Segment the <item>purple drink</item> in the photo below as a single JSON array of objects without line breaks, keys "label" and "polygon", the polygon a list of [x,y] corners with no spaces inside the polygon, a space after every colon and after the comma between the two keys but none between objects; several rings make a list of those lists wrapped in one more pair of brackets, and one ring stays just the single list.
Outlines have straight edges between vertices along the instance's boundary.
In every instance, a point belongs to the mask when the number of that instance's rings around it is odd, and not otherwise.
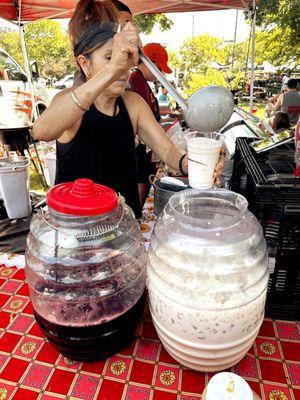
[{"label": "purple drink", "polygon": [[143,313],[146,297],[146,291],[133,307],[124,313],[112,319],[107,322],[104,321],[96,325],[75,327],[56,324],[48,321],[36,312],[34,313],[37,322],[50,342],[60,353],[69,358],[81,361],[96,360],[109,357],[117,352],[132,341],[138,323]]}]

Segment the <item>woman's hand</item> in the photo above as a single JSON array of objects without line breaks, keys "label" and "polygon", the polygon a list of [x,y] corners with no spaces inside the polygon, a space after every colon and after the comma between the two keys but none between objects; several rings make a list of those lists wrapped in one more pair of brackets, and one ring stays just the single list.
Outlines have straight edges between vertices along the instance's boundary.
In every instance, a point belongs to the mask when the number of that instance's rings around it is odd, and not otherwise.
[{"label": "woman's hand", "polygon": [[123,29],[123,30],[115,35],[113,41],[113,47],[111,59],[109,64],[118,72],[120,76],[128,71],[132,67],[138,65],[139,59],[139,48],[141,45],[138,28],[132,23],[128,22]]},{"label": "woman's hand", "polygon": [[224,168],[226,152],[223,146],[220,151],[220,154],[218,162],[215,168],[214,173],[213,175],[216,186],[220,186],[221,183],[220,178]]}]

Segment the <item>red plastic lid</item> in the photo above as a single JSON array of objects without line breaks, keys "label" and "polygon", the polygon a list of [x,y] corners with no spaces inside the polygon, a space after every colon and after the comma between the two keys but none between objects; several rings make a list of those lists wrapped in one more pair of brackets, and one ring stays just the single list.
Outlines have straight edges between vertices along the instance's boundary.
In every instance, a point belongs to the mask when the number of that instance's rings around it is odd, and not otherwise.
[{"label": "red plastic lid", "polygon": [[61,213],[82,216],[105,214],[115,209],[118,204],[118,197],[115,191],[106,186],[94,183],[91,179],[78,179],[74,182],[70,182],[59,184],[50,189],[47,195],[47,203],[49,207]]}]

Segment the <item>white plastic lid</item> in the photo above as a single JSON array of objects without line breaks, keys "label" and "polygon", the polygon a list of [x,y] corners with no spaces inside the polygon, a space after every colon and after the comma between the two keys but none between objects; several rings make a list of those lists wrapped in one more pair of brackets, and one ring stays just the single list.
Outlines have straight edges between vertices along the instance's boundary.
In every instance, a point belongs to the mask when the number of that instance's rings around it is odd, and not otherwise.
[{"label": "white plastic lid", "polygon": [[206,400],[253,400],[253,394],[251,389],[247,382],[243,378],[233,373],[227,372],[219,373],[212,377],[207,386],[206,393]]}]

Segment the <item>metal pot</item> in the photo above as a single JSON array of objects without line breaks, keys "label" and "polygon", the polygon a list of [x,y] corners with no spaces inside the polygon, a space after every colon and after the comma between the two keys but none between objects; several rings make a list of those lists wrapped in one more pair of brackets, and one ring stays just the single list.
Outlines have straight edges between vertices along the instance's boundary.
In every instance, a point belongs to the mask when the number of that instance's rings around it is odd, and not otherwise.
[{"label": "metal pot", "polygon": [[[187,187],[183,186],[181,186],[169,183],[165,183],[160,180],[162,179],[156,179],[152,176],[151,178],[150,176],[151,183],[153,184],[154,190],[154,215],[159,216],[162,210],[163,210],[169,199],[174,193],[187,189]],[[187,185],[188,183],[188,179],[186,178],[177,178],[175,179],[180,179],[183,183]]]}]

